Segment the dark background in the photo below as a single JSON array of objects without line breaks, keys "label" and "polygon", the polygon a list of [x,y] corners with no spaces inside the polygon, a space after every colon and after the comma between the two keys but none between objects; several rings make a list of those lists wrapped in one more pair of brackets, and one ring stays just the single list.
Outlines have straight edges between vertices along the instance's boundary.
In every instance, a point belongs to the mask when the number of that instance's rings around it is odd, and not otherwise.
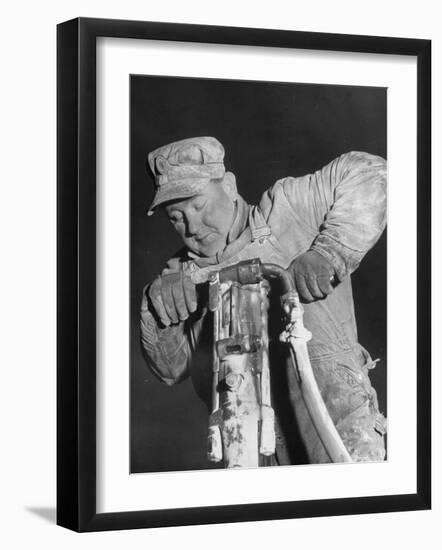
[{"label": "dark background", "polygon": [[[211,467],[206,458],[207,410],[195,394],[190,379],[174,387],[168,387],[157,380],[147,367],[141,354],[139,339],[139,308],[143,286],[159,274],[165,263],[182,244],[162,212],[147,218],[146,212],[153,197],[153,178],[146,168],[147,153],[163,144],[194,136],[214,136],[225,146],[225,167],[236,175],[239,191],[249,203],[256,204],[264,191],[280,178],[288,176],[300,176],[319,169],[344,152],[360,150],[386,157],[386,88],[238,81],[132,75],[130,80],[131,200],[131,435],[130,461],[132,473],[140,472],[203,469]],[[381,412],[386,412],[386,233],[368,254],[352,277],[354,296],[360,343],[376,358],[382,359],[371,373],[372,382],[378,392]]]}]

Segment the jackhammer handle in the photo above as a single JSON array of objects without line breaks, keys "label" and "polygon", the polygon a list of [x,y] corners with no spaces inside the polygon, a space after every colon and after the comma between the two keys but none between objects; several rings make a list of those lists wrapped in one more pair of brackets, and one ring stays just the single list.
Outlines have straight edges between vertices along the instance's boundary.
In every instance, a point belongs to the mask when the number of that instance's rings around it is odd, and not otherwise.
[{"label": "jackhammer handle", "polygon": [[[236,264],[222,268],[219,272],[219,283],[228,281],[237,282],[241,284],[254,284],[266,279],[272,280],[276,279],[280,282],[282,289],[282,294],[289,292],[295,292],[295,285],[293,277],[289,271],[276,264],[270,263],[262,263],[259,258],[253,258],[255,259],[242,261]],[[210,278],[211,274],[216,273],[215,269],[202,269],[191,274],[192,281],[196,284],[201,284],[207,282]]]}]

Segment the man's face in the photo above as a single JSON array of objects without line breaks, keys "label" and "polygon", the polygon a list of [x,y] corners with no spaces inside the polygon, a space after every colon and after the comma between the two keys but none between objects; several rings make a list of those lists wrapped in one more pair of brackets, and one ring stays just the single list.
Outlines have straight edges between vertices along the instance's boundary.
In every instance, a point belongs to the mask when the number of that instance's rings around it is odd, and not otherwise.
[{"label": "man's face", "polygon": [[210,181],[199,194],[183,200],[167,203],[164,208],[169,219],[187,247],[196,254],[207,257],[212,256],[221,251],[225,248],[229,231],[233,222],[235,207],[233,198],[224,182],[216,182]]}]

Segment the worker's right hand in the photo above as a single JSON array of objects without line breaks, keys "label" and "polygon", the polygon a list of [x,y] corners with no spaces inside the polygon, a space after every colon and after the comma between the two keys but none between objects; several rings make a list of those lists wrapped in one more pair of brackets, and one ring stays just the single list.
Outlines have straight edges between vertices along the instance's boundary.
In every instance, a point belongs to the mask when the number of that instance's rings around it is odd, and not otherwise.
[{"label": "worker's right hand", "polygon": [[176,324],[187,319],[197,308],[197,299],[196,288],[190,277],[181,270],[174,270],[167,267],[154,281],[148,288],[148,295],[150,303],[159,319],[162,324],[167,327],[172,324]]}]

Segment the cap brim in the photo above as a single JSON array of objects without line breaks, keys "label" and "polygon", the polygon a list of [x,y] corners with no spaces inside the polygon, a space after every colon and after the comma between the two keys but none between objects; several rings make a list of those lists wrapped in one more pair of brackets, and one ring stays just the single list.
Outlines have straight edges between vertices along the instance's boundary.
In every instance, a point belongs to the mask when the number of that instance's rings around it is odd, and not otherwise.
[{"label": "cap brim", "polygon": [[198,178],[197,180],[193,179],[186,180],[182,180],[178,183],[176,182],[164,184],[159,188],[147,213],[148,216],[153,215],[156,208],[161,204],[168,202],[191,197],[201,192],[210,180],[210,178]]}]

